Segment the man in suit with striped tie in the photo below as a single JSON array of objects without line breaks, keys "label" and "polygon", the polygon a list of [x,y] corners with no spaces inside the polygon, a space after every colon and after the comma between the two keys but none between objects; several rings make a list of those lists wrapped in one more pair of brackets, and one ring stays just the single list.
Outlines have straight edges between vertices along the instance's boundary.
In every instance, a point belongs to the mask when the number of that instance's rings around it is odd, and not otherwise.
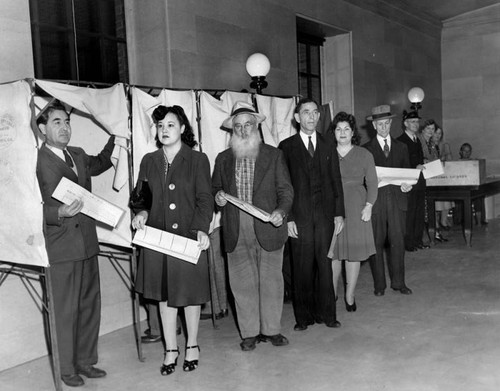
[{"label": "man in suit with striped tie", "polygon": [[97,156],[88,156],[82,148],[68,146],[72,133],[69,116],[64,106],[57,101],[46,107],[37,120],[38,127],[46,140],[39,149],[37,165],[37,175],[44,203],[44,231],[48,256],[50,265],[48,269],[52,280],[56,329],[62,379],[66,385],[74,387],[84,385],[81,375],[91,378],[105,377],[106,372],[93,366],[97,363],[97,347],[100,322],[101,303],[98,260],[99,246],[96,230],[95,220],[81,213],[83,202],[79,199],[67,206],[51,196],[62,178],[64,177],[91,191],[91,176],[99,175],[112,166],[110,159],[114,145],[114,136],[111,137],[101,153]]},{"label": "man in suit with striped tie", "polygon": [[[413,188],[404,182],[401,186],[389,185],[379,188],[378,197],[372,209],[372,221],[376,250],[376,254],[370,258],[370,264],[374,281],[374,296],[383,296],[386,288],[386,282],[384,260],[384,248],[387,240],[390,247],[387,252],[387,262],[392,289],[406,295],[411,294],[411,289],[406,286],[405,281],[404,261],[405,251],[405,243],[404,239],[406,223],[407,199],[407,193]],[[399,168],[410,168],[408,151],[405,144],[391,137],[390,133],[392,120],[396,116],[391,114],[390,105],[383,105],[372,108],[372,115],[366,118],[373,123],[378,135],[364,145],[373,155],[376,166]]]}]

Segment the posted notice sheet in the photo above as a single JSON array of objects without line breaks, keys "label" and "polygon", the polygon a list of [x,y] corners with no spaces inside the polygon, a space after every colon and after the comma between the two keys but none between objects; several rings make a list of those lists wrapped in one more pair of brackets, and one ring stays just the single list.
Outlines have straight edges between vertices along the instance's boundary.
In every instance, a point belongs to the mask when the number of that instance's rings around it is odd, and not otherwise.
[{"label": "posted notice sheet", "polygon": [[135,244],[175,257],[193,264],[197,264],[201,251],[198,241],[157,229],[146,225],[143,230],[137,230],[132,241]]},{"label": "posted notice sheet", "polygon": [[76,199],[82,200],[83,204],[82,213],[114,228],[118,223],[125,211],[117,206],[93,194],[65,177],[63,177],[54,191],[52,197],[67,205],[71,204]]}]

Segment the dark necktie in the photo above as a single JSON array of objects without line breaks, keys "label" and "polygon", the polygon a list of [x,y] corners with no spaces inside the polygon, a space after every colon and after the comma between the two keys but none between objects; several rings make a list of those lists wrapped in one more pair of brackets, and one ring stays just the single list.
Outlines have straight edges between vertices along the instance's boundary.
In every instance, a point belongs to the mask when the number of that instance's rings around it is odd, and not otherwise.
[{"label": "dark necktie", "polygon": [[309,137],[308,147],[308,151],[311,157],[315,156],[314,155],[314,148],[311,138],[311,136],[307,136]]},{"label": "dark necktie", "polygon": [[65,159],[67,165],[71,168],[75,167],[74,166],[73,162],[68,152],[64,149],[63,152]]},{"label": "dark necktie", "polygon": [[387,139],[384,139],[385,144],[383,149],[384,151],[385,157],[388,158],[389,156],[390,149],[389,148],[387,141]]}]

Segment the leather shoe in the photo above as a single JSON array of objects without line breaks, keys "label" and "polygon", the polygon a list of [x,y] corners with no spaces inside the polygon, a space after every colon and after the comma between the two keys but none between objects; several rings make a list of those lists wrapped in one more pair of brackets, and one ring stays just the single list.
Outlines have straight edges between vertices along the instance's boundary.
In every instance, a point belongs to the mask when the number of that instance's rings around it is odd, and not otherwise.
[{"label": "leather shoe", "polygon": [[303,331],[307,329],[308,327],[309,326],[314,324],[314,322],[310,321],[309,322],[303,323],[298,323],[294,326],[294,330],[297,331]]},{"label": "leather shoe", "polygon": [[141,336],[141,342],[144,343],[153,343],[160,342],[161,340],[161,335],[147,334],[143,336]]},{"label": "leather shoe", "polygon": [[256,343],[258,343],[259,342],[257,337],[250,337],[248,338],[244,338],[243,340],[240,344],[241,349],[244,351],[251,351],[255,349],[256,347]]},{"label": "leather shoe", "polygon": [[416,246],[420,249],[429,249],[430,247],[431,246],[427,244],[423,244],[423,243]]},{"label": "leather shoe", "polygon": [[106,376],[108,374],[103,370],[95,367],[91,365],[88,365],[84,366],[79,366],[76,368],[77,374],[86,376],[88,378],[101,378]]},{"label": "leather shoe", "polygon": [[393,290],[398,291],[402,294],[407,295],[408,295],[412,294],[412,290],[410,288],[406,287],[401,287],[403,288],[392,288]]},{"label": "leather shoe", "polygon": [[375,290],[374,293],[375,296],[384,296],[385,293],[384,290],[379,291]]},{"label": "leather shoe", "polygon": [[408,246],[409,247],[405,247],[405,250],[408,252],[413,252],[417,251],[417,248],[416,247],[412,247]]},{"label": "leather shoe", "polygon": [[61,378],[62,380],[67,386],[72,387],[77,387],[82,386],[84,385],[84,381],[82,377],[77,374],[74,374],[70,375],[62,375]]},{"label": "leather shoe", "polygon": [[341,327],[341,323],[339,321],[335,320],[335,321],[326,322],[326,326],[330,328],[337,328]]},{"label": "leather shoe", "polygon": [[435,240],[441,242],[448,242],[448,239],[444,238],[441,234],[442,233],[436,233],[435,236]]},{"label": "leather shoe", "polygon": [[289,344],[289,342],[287,338],[281,334],[278,334],[270,336],[269,336],[261,334],[259,336],[259,342],[266,342],[270,341],[274,346],[285,346]]}]

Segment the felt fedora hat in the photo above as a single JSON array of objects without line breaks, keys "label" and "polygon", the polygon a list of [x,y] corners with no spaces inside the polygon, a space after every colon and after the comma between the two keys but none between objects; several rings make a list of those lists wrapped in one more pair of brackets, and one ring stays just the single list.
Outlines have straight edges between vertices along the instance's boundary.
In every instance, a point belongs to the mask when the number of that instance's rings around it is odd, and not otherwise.
[{"label": "felt fedora hat", "polygon": [[371,121],[396,117],[396,115],[391,115],[390,105],[382,105],[372,108],[372,115],[367,117],[367,120]]},{"label": "felt fedora hat", "polygon": [[418,112],[415,110],[410,111],[408,112],[404,110],[403,113],[403,121],[407,120],[408,119],[421,119]]},{"label": "felt fedora hat", "polygon": [[233,126],[233,120],[237,115],[244,114],[248,114],[252,115],[256,118],[257,124],[262,122],[267,118],[263,114],[257,113],[250,103],[243,101],[236,101],[232,109],[230,117],[226,118],[223,122],[221,127],[225,130],[231,131]]}]

